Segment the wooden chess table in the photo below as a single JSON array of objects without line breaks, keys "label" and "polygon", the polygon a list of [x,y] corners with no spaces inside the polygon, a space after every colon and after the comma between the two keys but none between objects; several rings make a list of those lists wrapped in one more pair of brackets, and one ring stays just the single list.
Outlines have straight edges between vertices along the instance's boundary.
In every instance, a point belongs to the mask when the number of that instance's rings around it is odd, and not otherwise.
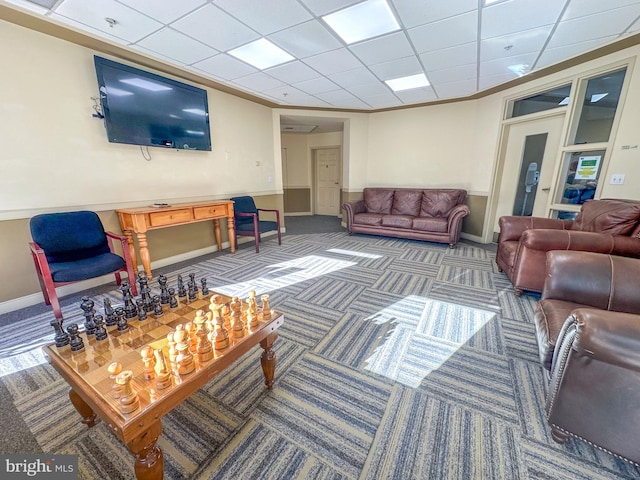
[{"label": "wooden chess table", "polygon": [[[82,417],[81,421],[89,427],[94,425],[97,416],[121,439],[136,456],[135,465],[136,478],[144,480],[159,479],[163,478],[163,454],[156,442],[162,431],[161,419],[165,415],[259,343],[262,348],[261,364],[267,388],[273,388],[276,358],[272,348],[277,336],[277,329],[285,322],[282,313],[272,310],[271,319],[260,321],[256,327],[245,327],[245,335],[237,339],[229,329],[229,346],[220,350],[214,350],[214,358],[201,364],[194,352],[193,359],[196,368],[192,373],[180,375],[174,370],[171,385],[163,389],[157,388],[155,379],[145,379],[145,367],[140,352],[147,346],[157,349],[162,349],[169,366],[169,351],[167,334],[175,331],[178,324],[185,324],[194,320],[197,310],[208,311],[210,294],[203,298],[200,294],[198,299],[190,302],[180,300],[177,308],[163,307],[164,315],[156,317],[152,312],[144,322],[135,318],[128,321],[129,329],[121,333],[116,327],[108,327],[109,334],[106,340],[96,341],[95,337],[80,333],[84,343],[84,350],[72,352],[69,345],[57,348],[53,343],[43,348],[50,363],[70,385],[69,398]],[[120,362],[123,371],[130,370],[133,374],[130,385],[139,398],[139,407],[130,413],[123,413],[121,402],[114,394],[114,380],[110,374],[109,367],[114,362]],[[223,296],[223,302],[230,302],[230,298]]]}]

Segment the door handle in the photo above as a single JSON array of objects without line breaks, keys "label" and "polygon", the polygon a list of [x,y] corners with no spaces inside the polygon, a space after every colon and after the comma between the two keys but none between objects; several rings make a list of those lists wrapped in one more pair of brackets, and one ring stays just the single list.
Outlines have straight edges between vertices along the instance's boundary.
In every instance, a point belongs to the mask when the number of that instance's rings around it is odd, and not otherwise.
[{"label": "door handle", "polygon": [[540,189],[544,192],[548,192],[550,191],[550,187],[548,187]]}]

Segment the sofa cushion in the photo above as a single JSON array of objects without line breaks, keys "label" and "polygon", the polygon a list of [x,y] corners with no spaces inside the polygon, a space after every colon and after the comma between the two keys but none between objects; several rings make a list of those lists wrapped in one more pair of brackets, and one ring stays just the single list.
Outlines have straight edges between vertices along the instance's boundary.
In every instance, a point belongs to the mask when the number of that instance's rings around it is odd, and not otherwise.
[{"label": "sofa cushion", "polygon": [[438,233],[448,233],[448,221],[446,218],[424,217],[414,217],[412,224],[413,229],[421,231],[431,232]]},{"label": "sofa cushion", "polygon": [[353,222],[354,224],[367,225],[371,225],[375,226],[377,225],[381,225],[383,216],[382,214],[372,213],[362,213],[354,215]]},{"label": "sofa cushion", "polygon": [[423,190],[408,190],[400,189],[395,191],[391,213],[401,215],[407,215],[417,217],[419,214],[422,200]]},{"label": "sofa cushion", "polygon": [[400,228],[412,228],[412,221],[415,217],[408,215],[386,215],[382,217],[382,226]]},{"label": "sofa cushion", "polygon": [[640,202],[638,203],[628,201],[611,199],[601,199],[603,200],[589,201],[585,202],[571,227],[574,230],[589,232],[606,233],[613,235],[630,235],[640,220]]},{"label": "sofa cushion", "polygon": [[420,217],[447,217],[452,209],[457,205],[464,203],[466,196],[466,191],[458,189],[432,189],[423,191],[420,213]]},{"label": "sofa cushion", "polygon": [[364,203],[368,213],[390,214],[393,200],[394,193],[394,189],[372,188],[364,188]]}]

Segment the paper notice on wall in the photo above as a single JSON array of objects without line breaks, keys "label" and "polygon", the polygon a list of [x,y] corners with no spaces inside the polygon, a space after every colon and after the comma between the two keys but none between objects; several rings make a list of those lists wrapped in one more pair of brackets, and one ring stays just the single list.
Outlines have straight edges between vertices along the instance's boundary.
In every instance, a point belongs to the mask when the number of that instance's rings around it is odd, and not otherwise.
[{"label": "paper notice on wall", "polygon": [[592,180],[597,179],[598,169],[601,158],[601,156],[581,156],[579,160],[575,175],[575,180]]}]

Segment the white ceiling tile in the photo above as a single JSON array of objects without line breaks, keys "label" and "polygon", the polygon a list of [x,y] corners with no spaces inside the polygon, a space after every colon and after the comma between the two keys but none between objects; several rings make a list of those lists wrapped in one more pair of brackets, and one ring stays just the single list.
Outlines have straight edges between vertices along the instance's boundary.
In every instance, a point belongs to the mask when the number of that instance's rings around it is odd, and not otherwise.
[{"label": "white ceiling tile", "polygon": [[197,69],[215,75],[226,80],[232,80],[259,71],[227,54],[220,54],[192,65]]},{"label": "white ceiling tile", "polygon": [[391,93],[387,93],[382,95],[371,96],[361,97],[364,102],[365,102],[373,108],[376,109],[388,108],[403,105],[402,101],[395,96]]},{"label": "white ceiling tile", "polygon": [[[132,45],[128,46],[133,50],[137,51],[149,57],[158,59],[170,65],[172,64],[181,66],[182,67],[186,67],[187,65],[173,58],[168,57],[159,53],[146,48],[139,45]],[[201,74],[203,72],[198,72]]]},{"label": "white ceiling tile", "polygon": [[118,1],[163,23],[167,24],[208,3],[207,0],[182,0],[178,1],[172,0],[118,0]]},{"label": "white ceiling tile", "polygon": [[347,88],[350,92],[360,98],[390,94],[391,92],[390,88],[386,86],[386,84],[379,82],[373,83],[359,85],[355,85]]},{"label": "white ceiling tile", "polygon": [[563,15],[562,20],[566,20],[573,19],[578,17],[596,14],[601,12],[639,3],[638,0],[571,0]]},{"label": "white ceiling tile", "polygon": [[314,95],[332,104],[341,102],[346,100],[350,101],[357,100],[357,97],[346,91],[342,89],[340,89],[327,92],[319,93]]},{"label": "white ceiling tile", "polygon": [[86,32],[99,38],[104,38],[119,44],[126,45],[130,43],[127,39],[118,37],[109,33],[86,25],[66,17],[59,15],[53,12],[49,17],[63,24],[69,25],[81,31]]},{"label": "white ceiling tile", "polygon": [[427,2],[412,0],[394,0],[393,3],[397,10],[401,20],[405,28],[410,28],[421,25],[438,21],[472,11],[478,9],[478,0],[444,0]]},{"label": "white ceiling tile", "polygon": [[557,0],[513,0],[486,6],[482,12],[482,30],[481,35],[482,39],[505,35],[523,30],[527,30],[541,26],[555,24],[561,13],[565,2]]},{"label": "white ceiling tile", "polygon": [[640,4],[632,6],[566,21],[560,22],[549,42],[547,48],[552,48],[604,37],[613,35],[625,29],[631,23],[631,19],[637,18],[640,13]]},{"label": "white ceiling tile", "polygon": [[452,82],[470,80],[475,80],[477,73],[477,66],[474,62],[474,64],[465,65],[452,68],[434,71],[430,71],[427,77],[432,84],[437,85]]},{"label": "white ceiling tile", "polygon": [[349,47],[352,52],[366,64],[373,64],[380,63],[405,57],[414,54],[413,49],[408,41],[404,32],[397,32],[356,44]]},{"label": "white ceiling tile", "polygon": [[535,53],[496,59],[484,62],[480,62],[480,77],[496,75],[507,75],[511,72],[513,78],[517,78],[523,74],[529,73],[537,56],[537,52]]},{"label": "white ceiling tile", "polygon": [[545,49],[538,60],[535,67],[538,68],[543,68],[586,52],[617,38],[617,35],[616,35],[584,42],[576,43],[559,47]]},{"label": "white ceiling tile", "polygon": [[387,80],[416,74],[423,73],[423,69],[419,62],[415,56],[412,56],[370,66],[370,69],[382,80]]},{"label": "white ceiling tile", "polygon": [[551,25],[546,26],[514,33],[502,36],[489,38],[481,41],[480,57],[482,62],[495,59],[506,56],[512,56],[534,52],[539,52],[544,45],[552,29]]},{"label": "white ceiling tile", "polygon": [[474,11],[461,15],[425,25],[413,28],[408,30],[409,36],[417,52],[421,53],[477,41],[477,12]]},{"label": "white ceiling tile", "polygon": [[324,15],[348,7],[357,3],[361,3],[363,0],[301,0],[314,14],[319,15]]},{"label": "white ceiling tile", "polygon": [[[103,32],[126,40],[133,43],[163,26],[162,24],[132,9],[112,0],[66,0],[56,9],[56,13],[65,17]],[[112,27],[105,21],[106,17],[115,19],[117,23]]]},{"label": "white ceiling tile", "polygon": [[269,34],[306,21],[312,18],[308,11],[295,0],[270,0],[266,1],[244,0],[214,0],[214,4],[226,11],[239,20],[263,35]]},{"label": "white ceiling tile", "polygon": [[511,73],[506,73],[508,74],[503,74],[483,77],[479,78],[479,89],[484,90],[509,81],[513,80],[518,77],[514,77]]},{"label": "white ceiling tile", "polygon": [[294,61],[265,70],[264,72],[286,83],[291,84],[309,80],[320,76],[316,71],[299,61]]},{"label": "white ceiling tile", "polygon": [[327,92],[338,89],[338,86],[325,77],[320,77],[315,79],[305,81],[294,84],[293,86],[307,93],[311,94],[315,94]]},{"label": "white ceiling tile", "polygon": [[395,95],[401,99],[403,103],[416,103],[432,101],[437,99],[434,91],[432,87],[421,87],[423,88],[418,88],[396,92],[395,91]]},{"label": "white ceiling tile", "polygon": [[269,36],[269,40],[294,56],[301,59],[340,48],[342,45],[319,21],[313,20],[276,33]]},{"label": "white ceiling tile", "polygon": [[477,42],[472,42],[466,44],[419,54],[425,68],[427,71],[447,69],[463,65],[471,64],[477,61]]},{"label": "white ceiling tile", "polygon": [[316,70],[322,71],[324,75],[329,75],[340,72],[357,68],[362,66],[362,63],[349,51],[346,48],[342,48],[304,59],[304,62]]},{"label": "white ceiling tile", "polygon": [[471,79],[462,81],[445,83],[437,85],[432,85],[439,98],[447,98],[464,97],[476,93],[476,79]]},{"label": "white ceiling tile", "polygon": [[218,8],[210,4],[201,8],[172,24],[172,27],[220,51],[226,51],[258,39],[260,35]]},{"label": "white ceiling tile", "polygon": [[166,27],[141,40],[136,44],[141,46],[157,53],[162,54],[186,64],[191,64],[212,56],[219,52],[181,33]]},{"label": "white ceiling tile", "polygon": [[330,80],[343,87],[348,88],[352,86],[368,84],[378,82],[378,79],[367,69],[362,67],[327,76]]},{"label": "white ceiling tile", "polygon": [[241,86],[257,92],[261,92],[275,88],[283,85],[283,83],[276,79],[262,72],[258,72],[247,76],[234,79],[234,83]]},{"label": "white ceiling tile", "polygon": [[310,106],[315,106],[328,105],[324,101],[290,86],[288,85],[282,85],[275,88],[266,90],[262,93],[267,96],[282,104],[302,104]]}]

